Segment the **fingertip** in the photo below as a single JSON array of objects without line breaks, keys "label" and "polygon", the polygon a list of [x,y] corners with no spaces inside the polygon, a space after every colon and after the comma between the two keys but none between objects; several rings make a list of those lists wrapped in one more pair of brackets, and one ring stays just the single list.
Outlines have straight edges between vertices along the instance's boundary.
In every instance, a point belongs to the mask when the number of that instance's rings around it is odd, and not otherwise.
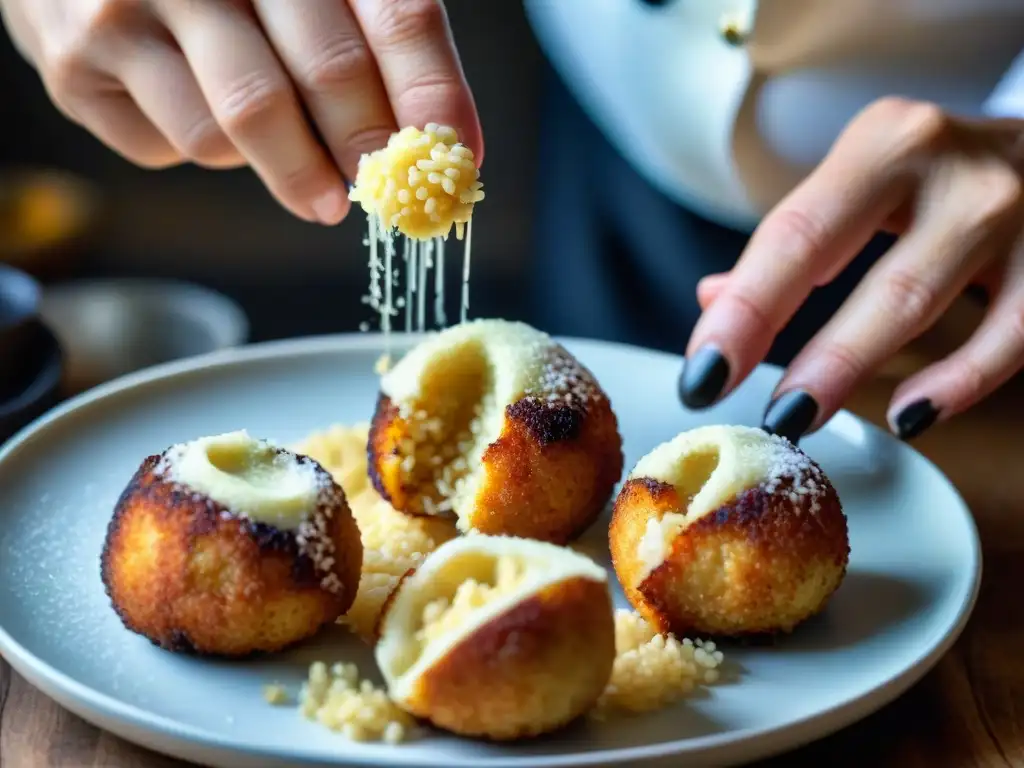
[{"label": "fingertip", "polygon": [[920,435],[938,421],[941,415],[941,411],[931,399],[926,397],[919,397],[908,400],[904,400],[891,405],[886,417],[890,429],[900,440],[907,441],[912,440]]},{"label": "fingertip", "polygon": [[337,225],[345,218],[351,206],[347,195],[342,188],[332,188],[313,200],[311,206],[316,219],[322,224],[329,226]]}]

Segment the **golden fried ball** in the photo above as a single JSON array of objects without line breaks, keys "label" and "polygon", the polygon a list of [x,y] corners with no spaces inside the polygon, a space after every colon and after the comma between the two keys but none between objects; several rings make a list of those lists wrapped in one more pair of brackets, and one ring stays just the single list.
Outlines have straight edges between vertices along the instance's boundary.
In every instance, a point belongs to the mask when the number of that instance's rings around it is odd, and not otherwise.
[{"label": "golden fried ball", "polygon": [[309,637],[347,611],[356,596],[363,554],[359,531],[341,489],[317,462],[238,432],[209,437],[171,447],[163,453],[146,458],[118,500],[106,535],[101,558],[101,575],[108,597],[125,626],[167,650],[233,657],[277,651]]},{"label": "golden fried ball", "polygon": [[662,632],[726,636],[759,635],[789,631],[822,609],[845,577],[849,553],[848,527],[837,493],[820,467],[791,442],[757,429],[734,426],[707,426],[683,433],[656,448],[636,465],[617,497],[608,536],[615,570],[633,607]]},{"label": "golden fried ball", "polygon": [[436,333],[413,349],[381,379],[381,392],[370,432],[370,477],[377,491],[399,511],[419,515],[456,515],[460,530],[531,538],[562,544],[576,537],[592,523],[608,501],[623,469],[622,442],[610,402],[591,374],[571,354],[545,334],[522,323],[499,320],[476,320]]},{"label": "golden fried ball", "polygon": [[609,681],[615,656],[615,626],[606,572],[590,559],[550,543],[504,536],[472,535],[451,540],[429,555],[421,567],[403,580],[391,597],[382,617],[375,654],[392,699],[409,712],[455,734],[499,740],[512,740],[545,734],[566,725],[593,707]]}]

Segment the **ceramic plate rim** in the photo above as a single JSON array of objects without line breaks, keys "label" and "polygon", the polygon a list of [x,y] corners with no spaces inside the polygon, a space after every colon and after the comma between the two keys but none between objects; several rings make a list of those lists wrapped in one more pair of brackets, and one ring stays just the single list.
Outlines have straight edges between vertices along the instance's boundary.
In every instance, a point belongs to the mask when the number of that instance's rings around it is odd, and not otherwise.
[{"label": "ceramic plate rim", "polygon": [[[898,698],[931,670],[961,635],[974,610],[980,589],[983,566],[981,544],[977,526],[962,495],[934,463],[908,445],[904,445],[937,476],[954,498],[971,534],[970,558],[973,578],[953,620],[942,634],[921,645],[922,651],[900,672],[879,685],[837,701],[832,706],[787,723],[638,746],[559,755],[486,758],[487,766],[568,766],[610,764],[628,760],[649,760],[742,745],[774,736],[772,746],[759,754],[764,757],[784,752],[836,732],[860,720]],[[275,760],[322,761],[319,756],[290,749],[248,747],[212,731],[185,725],[99,692],[38,658],[0,626],[0,652],[9,665],[32,685],[79,716],[95,724],[97,719],[116,722],[121,729],[99,726],[137,744],[155,749],[124,732],[127,727],[170,739],[180,744]],[[153,366],[123,376],[76,395],[24,427],[0,447],[0,464],[59,420],[93,404],[145,386],[213,369],[270,359],[336,352],[340,354],[381,348],[380,333],[341,333],[252,343]],[[634,345],[561,335],[557,340],[571,346],[611,348],[673,358],[683,363],[679,356]],[[381,765],[383,759],[373,756],[347,756],[337,765]],[[387,758],[391,765],[427,766],[423,758],[397,754]],[[479,757],[445,757],[445,765],[453,767],[479,765]],[[887,432],[843,409],[838,413],[855,420],[862,428],[893,438]],[[392,348],[399,349],[413,344],[424,335],[400,333]],[[761,368],[780,370],[777,366],[762,364]]]}]

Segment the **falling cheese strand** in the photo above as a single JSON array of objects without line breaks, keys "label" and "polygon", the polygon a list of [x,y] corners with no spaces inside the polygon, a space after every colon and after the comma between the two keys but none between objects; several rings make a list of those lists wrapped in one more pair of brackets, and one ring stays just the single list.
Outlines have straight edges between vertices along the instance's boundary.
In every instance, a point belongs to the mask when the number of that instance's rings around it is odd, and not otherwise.
[{"label": "falling cheese strand", "polygon": [[[434,324],[441,330],[447,325],[444,303],[444,266],[445,242],[454,226],[457,239],[463,241],[463,261],[460,317],[463,322],[468,319],[472,216],[474,205],[485,197],[472,150],[459,143],[455,129],[430,123],[422,131],[410,126],[392,135],[384,148],[362,157],[349,198],[361,205],[368,217],[370,282],[369,295],[363,299],[379,314],[385,345],[389,345],[395,306],[393,287],[400,271],[394,269],[395,235],[403,236],[402,264],[405,271],[405,297],[398,299],[398,306],[405,306],[405,330],[427,331],[426,296],[429,269],[434,269]],[[384,245],[383,264],[378,249],[378,241]],[[380,284],[381,271],[385,281],[383,288]]]}]

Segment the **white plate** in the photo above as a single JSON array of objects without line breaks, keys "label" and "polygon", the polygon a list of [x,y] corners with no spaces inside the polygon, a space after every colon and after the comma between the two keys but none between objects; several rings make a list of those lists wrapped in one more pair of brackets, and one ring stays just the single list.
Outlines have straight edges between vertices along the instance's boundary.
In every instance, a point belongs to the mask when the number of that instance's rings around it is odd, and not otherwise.
[{"label": "white plate", "polygon": [[[848,513],[852,550],[849,575],[825,613],[773,648],[726,648],[727,659],[741,668],[740,679],[660,713],[595,726],[583,724],[552,737],[502,748],[438,735],[397,747],[353,743],[303,719],[294,708],[271,708],[261,697],[262,685],[276,679],[298,688],[310,660],[352,659],[370,671],[371,653],[343,631],[329,631],[296,651],[263,662],[225,663],[170,655],[124,629],[107,602],[99,577],[98,556],[113,503],[142,458],[178,441],[241,428],[288,444],[331,423],[368,420],[375,402],[376,382],[372,369],[381,347],[377,337],[359,334],[257,345],[159,367],[110,383],[67,403],[12,440],[0,453],[0,650],[18,672],[70,710],[103,728],[156,750],[213,766],[321,765],[570,766],[662,760],[669,764],[722,765],[757,759],[826,735],[868,714],[902,693],[938,660],[963,628],[975,600],[981,569],[977,531],[961,498],[937,469],[912,449],[845,412],[802,444],[832,478]],[[734,395],[712,410],[693,415],[680,407],[676,393],[679,357],[623,346],[569,339],[566,344],[592,369],[610,396],[623,430],[627,467],[657,444],[685,429],[710,422],[757,425],[779,371],[762,366]],[[593,529],[599,541],[605,525]]]}]

